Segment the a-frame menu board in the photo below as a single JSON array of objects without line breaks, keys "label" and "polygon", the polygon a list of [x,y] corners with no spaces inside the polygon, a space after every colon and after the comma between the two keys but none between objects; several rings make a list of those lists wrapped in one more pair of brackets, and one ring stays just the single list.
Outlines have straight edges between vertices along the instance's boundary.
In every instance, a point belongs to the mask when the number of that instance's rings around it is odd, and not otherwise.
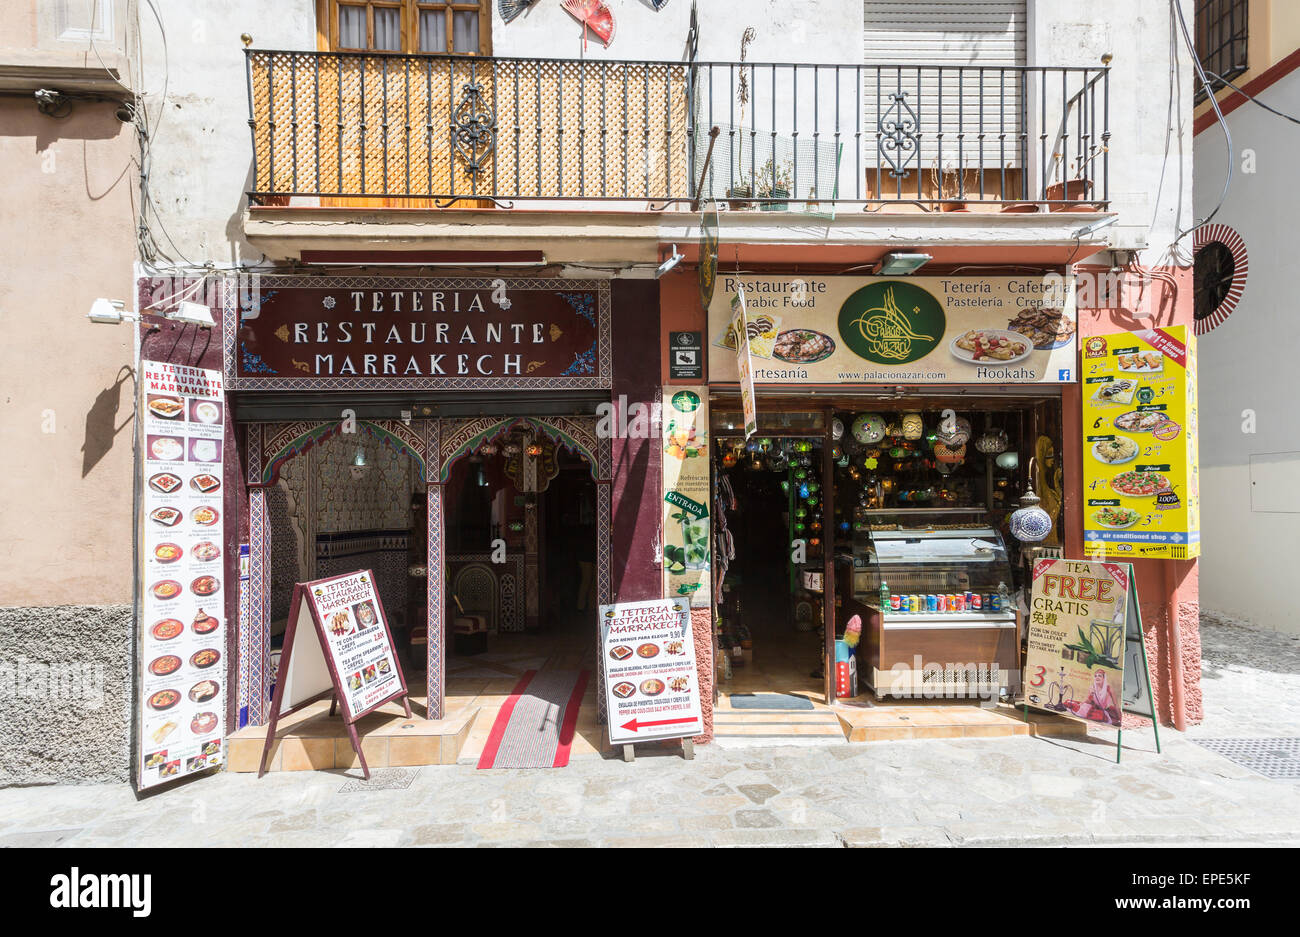
[{"label": "a-frame menu board", "polygon": [[401,698],[407,718],[412,716],[407,689],[371,569],[295,585],[278,671],[270,721],[258,776],[264,775],[279,719],[332,694],[330,714],[334,715],[336,705],[341,706],[342,716],[366,778],[370,776],[354,723],[382,704]]}]

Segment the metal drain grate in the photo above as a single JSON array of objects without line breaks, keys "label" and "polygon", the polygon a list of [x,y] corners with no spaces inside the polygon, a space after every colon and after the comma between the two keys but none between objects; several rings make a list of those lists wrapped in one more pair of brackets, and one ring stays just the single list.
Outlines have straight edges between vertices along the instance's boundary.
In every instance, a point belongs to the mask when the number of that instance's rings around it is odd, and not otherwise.
[{"label": "metal drain grate", "polygon": [[1247,738],[1191,739],[1198,745],[1268,778],[1282,780],[1300,780],[1300,738]]},{"label": "metal drain grate", "polygon": [[371,771],[371,779],[367,781],[361,777],[352,777],[339,789],[339,793],[345,793],[365,791],[400,790],[409,788],[419,770],[396,768],[379,768]]}]

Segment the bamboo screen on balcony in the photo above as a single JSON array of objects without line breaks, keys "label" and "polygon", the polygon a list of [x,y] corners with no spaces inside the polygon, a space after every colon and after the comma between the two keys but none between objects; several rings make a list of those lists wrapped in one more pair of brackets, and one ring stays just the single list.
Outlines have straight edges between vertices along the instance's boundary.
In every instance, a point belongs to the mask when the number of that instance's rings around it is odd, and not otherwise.
[{"label": "bamboo screen on balcony", "polygon": [[249,58],[256,193],[334,196],[340,200],[412,197],[492,196],[503,199],[608,198],[653,199],[689,196],[686,67],[674,64],[320,53],[251,52]]}]

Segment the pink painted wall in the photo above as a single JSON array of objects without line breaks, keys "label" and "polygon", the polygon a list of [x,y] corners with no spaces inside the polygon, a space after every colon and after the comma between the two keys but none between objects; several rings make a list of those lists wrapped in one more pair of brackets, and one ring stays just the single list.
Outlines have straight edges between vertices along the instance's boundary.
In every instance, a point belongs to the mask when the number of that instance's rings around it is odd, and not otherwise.
[{"label": "pink painted wall", "polygon": [[[1171,724],[1180,729],[1201,722],[1204,713],[1200,685],[1199,586],[1198,561],[1134,559],[1147,651],[1161,724]],[[1155,274],[1172,277],[1174,282],[1151,281],[1150,318],[1134,319],[1129,310],[1136,306],[1136,289],[1126,290],[1121,297],[1102,308],[1079,308],[1079,337],[1154,327],[1193,324],[1193,289],[1191,268],[1155,268]],[[1075,385],[1067,388],[1063,398],[1064,410],[1065,510],[1068,515],[1068,553],[1082,557],[1083,500],[1080,389]],[[1079,265],[1080,274],[1104,274],[1108,268]],[[1148,720],[1126,717],[1126,724],[1143,724]],[[1171,629],[1170,621],[1177,621],[1177,629]]]}]

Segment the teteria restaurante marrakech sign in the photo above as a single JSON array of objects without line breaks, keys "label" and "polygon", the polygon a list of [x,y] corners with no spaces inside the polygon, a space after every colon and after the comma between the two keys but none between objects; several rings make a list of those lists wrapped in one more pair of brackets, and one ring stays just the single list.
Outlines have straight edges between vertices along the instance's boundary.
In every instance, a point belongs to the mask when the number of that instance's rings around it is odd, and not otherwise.
[{"label": "teteria restaurante marrakech sign", "polygon": [[755,384],[942,383],[1070,383],[1078,380],[1075,281],[1058,275],[1035,277],[787,277],[723,275],[709,307],[709,379],[724,383],[738,380],[730,298],[743,287],[752,373]]},{"label": "teteria restaurante marrakech sign", "polygon": [[255,290],[230,297],[225,320],[226,364],[230,387],[237,390],[601,388],[610,387],[610,289],[606,281],[554,279],[370,278],[261,276]]}]

